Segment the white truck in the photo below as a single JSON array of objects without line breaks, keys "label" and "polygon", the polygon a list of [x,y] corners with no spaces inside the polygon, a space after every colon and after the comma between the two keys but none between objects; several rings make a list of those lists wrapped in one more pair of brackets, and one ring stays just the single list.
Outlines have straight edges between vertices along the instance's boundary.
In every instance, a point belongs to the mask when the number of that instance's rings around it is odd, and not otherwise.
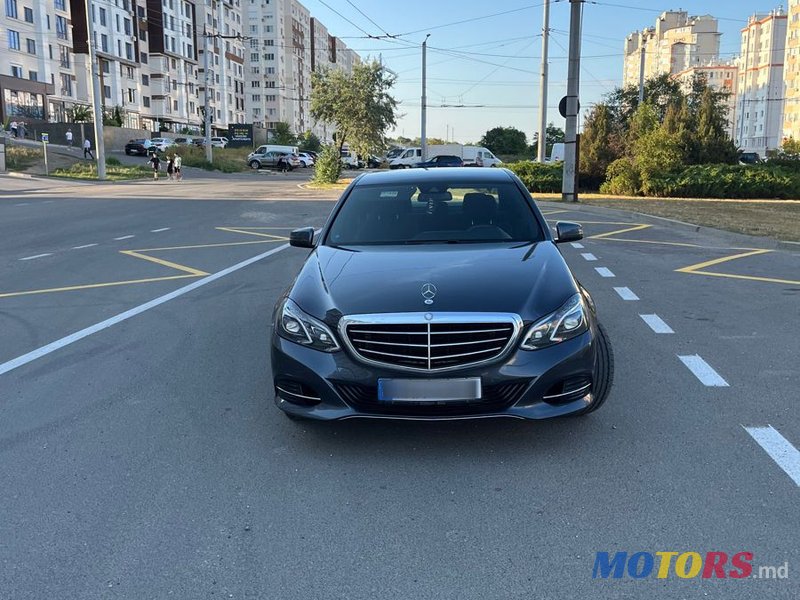
[{"label": "white truck", "polygon": [[390,160],[389,165],[391,169],[404,168],[410,168],[424,160],[443,155],[461,157],[465,166],[493,167],[501,165],[502,161],[496,157],[486,147],[468,146],[460,144],[445,144],[441,145],[428,145],[426,159],[422,158],[422,147],[412,147],[404,149],[398,156]]}]

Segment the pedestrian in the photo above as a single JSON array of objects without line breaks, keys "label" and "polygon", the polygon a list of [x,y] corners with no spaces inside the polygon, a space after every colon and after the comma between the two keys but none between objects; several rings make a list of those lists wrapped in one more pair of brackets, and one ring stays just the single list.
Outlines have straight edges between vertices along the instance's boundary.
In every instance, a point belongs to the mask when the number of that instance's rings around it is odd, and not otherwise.
[{"label": "pedestrian", "polygon": [[174,166],[175,176],[178,181],[182,181],[182,158],[175,152],[174,159]]},{"label": "pedestrian", "polygon": [[168,179],[171,181],[173,180],[174,168],[174,157],[170,156],[168,159],[166,169],[168,175]]},{"label": "pedestrian", "polygon": [[280,172],[285,173],[289,170],[288,169],[289,164],[287,159],[287,155],[281,155],[278,160],[278,161],[277,165]]},{"label": "pedestrian", "polygon": [[70,129],[68,129],[65,135],[67,143],[70,148],[73,146],[73,134]]},{"label": "pedestrian", "polygon": [[148,162],[152,165],[153,171],[153,179],[158,181],[159,168],[160,164],[160,160],[157,153],[153,152],[150,159]]},{"label": "pedestrian", "polygon": [[84,158],[87,158],[87,153],[89,159],[94,160],[94,158],[91,147],[91,141],[87,138],[86,138],[83,145],[83,152]]},{"label": "pedestrian", "polygon": [[24,139],[26,136],[26,131],[25,122],[23,121],[18,122],[18,127],[19,137]]},{"label": "pedestrian", "polygon": [[18,136],[18,125],[17,121],[12,121],[9,126],[11,131],[12,137],[17,138]]}]

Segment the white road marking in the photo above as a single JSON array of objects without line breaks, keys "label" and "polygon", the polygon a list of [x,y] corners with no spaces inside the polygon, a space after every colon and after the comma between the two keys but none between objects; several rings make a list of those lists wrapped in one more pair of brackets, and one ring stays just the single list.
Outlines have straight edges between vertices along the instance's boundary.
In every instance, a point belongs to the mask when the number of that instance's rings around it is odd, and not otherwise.
[{"label": "white road marking", "polygon": [[42,253],[44,254],[40,254],[21,258],[18,260],[25,261],[26,261],[40,258],[50,256],[53,254],[51,253]]},{"label": "white road marking", "polygon": [[605,278],[614,278],[615,276],[613,272],[609,269],[604,267],[597,267],[595,269],[598,274]]},{"label": "white road marking", "polygon": [[657,334],[673,334],[674,332],[657,314],[641,314],[639,315],[650,328]]},{"label": "white road marking", "polygon": [[705,385],[709,387],[729,387],[729,384],[703,359],[698,355],[679,355],[678,357],[689,370]]},{"label": "white road marking", "polygon": [[56,201],[52,200],[46,200],[41,203],[53,203]]},{"label": "white road marking", "polygon": [[73,247],[70,249],[82,249],[96,246],[99,244],[95,243],[91,243],[89,244],[82,245],[80,246]]},{"label": "white road marking", "polygon": [[638,301],[639,297],[631,290],[627,287],[614,287],[614,289],[619,296],[624,300],[629,301]]},{"label": "white road marking", "polygon": [[597,258],[594,254],[590,253],[581,253],[581,255],[585,260],[590,261],[595,261],[598,259]]},{"label": "white road marking", "polygon": [[0,364],[0,375],[22,366],[100,331],[108,328],[192,291],[288,248],[289,244],[284,244],[270,250],[240,262],[185,286],[88,327],[6,362]]},{"label": "white road marking", "polygon": [[18,203],[14,205],[16,206],[25,206],[31,204],[27,202],[22,202],[24,203]]},{"label": "white road marking", "polygon": [[165,227],[163,228],[151,230],[152,233],[154,233],[166,231],[170,229],[169,227]]},{"label": "white road marking", "polygon": [[743,427],[750,435],[769,455],[788,476],[794,481],[796,485],[800,486],[800,451],[796,448],[776,430],[772,426],[762,427]]},{"label": "white road marking", "polygon": [[584,247],[584,245],[578,242],[574,242],[570,245],[574,248],[579,249],[583,249]]},{"label": "white road marking", "polygon": [[135,237],[134,235],[125,235],[127,236],[122,236],[114,238],[115,241],[117,241],[129,239]]}]

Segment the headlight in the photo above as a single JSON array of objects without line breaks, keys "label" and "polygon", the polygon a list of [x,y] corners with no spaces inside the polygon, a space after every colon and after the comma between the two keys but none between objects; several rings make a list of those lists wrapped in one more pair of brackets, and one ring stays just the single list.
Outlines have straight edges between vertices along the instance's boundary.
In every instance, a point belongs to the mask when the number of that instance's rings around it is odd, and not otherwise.
[{"label": "headlight", "polygon": [[321,351],[332,352],[341,349],[329,327],[317,319],[305,313],[291,300],[287,297],[277,311],[275,327],[278,334],[282,337],[296,343],[314,348]]},{"label": "headlight", "polygon": [[521,348],[527,350],[534,350],[547,347],[575,337],[585,332],[588,328],[588,324],[581,294],[576,294],[571,297],[555,312],[541,319],[530,328],[522,340]]}]

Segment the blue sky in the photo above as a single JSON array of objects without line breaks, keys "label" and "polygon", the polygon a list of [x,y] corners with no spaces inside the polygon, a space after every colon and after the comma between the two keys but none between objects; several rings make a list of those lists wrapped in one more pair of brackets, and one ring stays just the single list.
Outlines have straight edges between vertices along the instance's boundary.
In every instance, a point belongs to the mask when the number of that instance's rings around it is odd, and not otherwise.
[{"label": "blue sky", "polygon": [[[394,96],[402,101],[400,119],[394,134],[415,137],[420,133],[421,60],[420,45],[428,31],[428,135],[443,138],[450,129],[454,141],[475,142],[492,126],[515,126],[531,137],[538,121],[539,76],[541,50],[542,0],[496,0],[492,2],[461,0],[301,0],[337,37],[341,37],[363,57],[381,55],[385,64],[399,75]],[[683,9],[692,14],[710,14],[718,18],[722,34],[720,52],[725,59],[736,55],[740,44],[740,31],[750,14],[767,12],[780,6],[780,1],[748,0],[680,0],[671,5],[649,0],[598,0],[584,4],[582,48],[581,103],[585,108],[622,82],[622,39],[631,31],[652,25],[662,10]],[[566,90],[569,0],[550,0],[550,72],[548,120],[563,128],[563,120],[557,113],[557,103]],[[368,39],[366,35],[405,34],[393,40]],[[442,104],[485,105],[481,108],[445,108]]]}]

